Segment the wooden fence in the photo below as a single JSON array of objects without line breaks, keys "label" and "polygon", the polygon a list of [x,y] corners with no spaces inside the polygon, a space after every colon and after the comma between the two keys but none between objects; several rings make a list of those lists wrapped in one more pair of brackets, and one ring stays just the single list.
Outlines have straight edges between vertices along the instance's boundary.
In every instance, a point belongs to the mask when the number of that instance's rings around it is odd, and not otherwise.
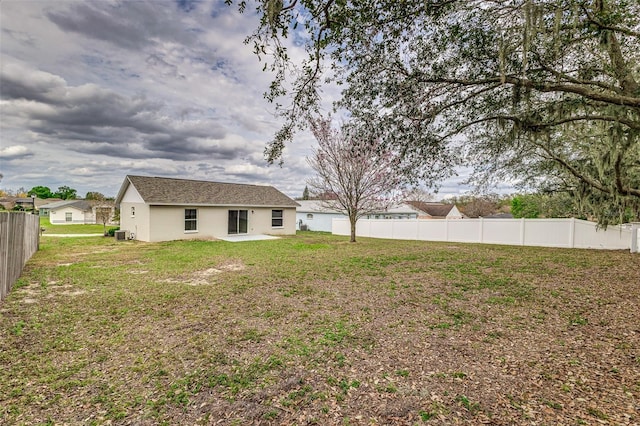
[{"label": "wooden fence", "polygon": [[6,297],[15,282],[19,277],[25,264],[38,249],[39,245],[40,227],[39,216],[25,213],[13,212],[0,212],[0,301]]}]

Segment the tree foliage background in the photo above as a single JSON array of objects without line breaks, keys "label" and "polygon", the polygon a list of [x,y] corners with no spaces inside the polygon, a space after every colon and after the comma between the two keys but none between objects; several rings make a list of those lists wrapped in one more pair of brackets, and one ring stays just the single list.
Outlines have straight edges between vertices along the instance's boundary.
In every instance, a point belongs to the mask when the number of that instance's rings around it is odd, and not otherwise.
[{"label": "tree foliage background", "polygon": [[[471,181],[480,187],[490,187],[494,182],[511,179],[528,188],[539,188],[549,192],[565,192],[591,207],[602,224],[620,220],[624,212],[637,211],[640,203],[640,68],[640,3],[636,0],[522,0],[504,1],[404,0],[364,0],[356,2],[341,0],[263,0],[252,3],[261,17],[260,25],[249,39],[258,55],[273,55],[269,66],[277,75],[266,97],[273,102],[286,122],[266,149],[270,161],[279,159],[286,145],[319,109],[321,87],[328,79],[343,86],[343,92],[335,107],[347,110],[353,119],[368,125],[369,132],[402,157],[402,172],[410,179],[432,181],[448,175],[458,164],[473,164],[476,169]],[[284,41],[288,36],[305,45],[309,56],[303,63],[291,64]],[[242,1],[235,4],[244,11],[249,3]]]}]

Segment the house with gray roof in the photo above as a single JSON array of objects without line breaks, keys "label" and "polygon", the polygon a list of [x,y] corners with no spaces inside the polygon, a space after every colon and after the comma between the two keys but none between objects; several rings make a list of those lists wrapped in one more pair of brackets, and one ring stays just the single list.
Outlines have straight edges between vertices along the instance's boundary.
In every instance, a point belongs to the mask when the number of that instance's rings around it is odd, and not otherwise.
[{"label": "house with gray roof", "polygon": [[44,204],[39,207],[39,214],[42,216],[48,216],[51,224],[59,225],[72,224],[91,224],[95,223],[95,216],[90,203],[84,200],[62,200]]},{"label": "house with gray roof", "polygon": [[450,204],[418,201],[407,201],[405,202],[419,212],[418,219],[464,219],[463,215],[454,204]]},{"label": "house with gray roof", "polygon": [[127,175],[116,198],[116,205],[120,205],[120,229],[128,232],[130,238],[143,241],[152,242],[186,239],[204,239],[221,238],[234,235],[257,235],[261,234],[280,235],[296,234],[296,202],[272,186],[266,186],[159,177],[134,176]]},{"label": "house with gray roof", "polygon": [[[332,219],[344,219],[348,217],[345,214],[331,209],[328,204],[320,200],[298,200],[299,206],[296,210],[297,229],[302,230],[332,232]],[[363,219],[416,219],[419,213],[409,205],[403,203],[398,205],[392,206],[364,216]]]}]

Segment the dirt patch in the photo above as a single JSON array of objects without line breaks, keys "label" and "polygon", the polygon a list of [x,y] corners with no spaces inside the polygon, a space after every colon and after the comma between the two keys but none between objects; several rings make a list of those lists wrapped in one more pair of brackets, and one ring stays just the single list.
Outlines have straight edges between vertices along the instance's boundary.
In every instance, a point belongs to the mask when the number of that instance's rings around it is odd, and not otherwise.
[{"label": "dirt patch", "polygon": [[38,298],[43,296],[47,299],[51,299],[56,297],[59,295],[70,297],[75,297],[87,293],[87,291],[78,289],[72,290],[74,286],[70,284],[66,284],[58,285],[58,281],[50,280],[45,286],[35,283],[29,285],[15,290],[16,294],[18,292],[30,296],[22,299],[22,303],[27,304],[34,304],[39,302]]},{"label": "dirt patch", "polygon": [[215,277],[226,272],[235,272],[244,270],[246,267],[242,261],[236,260],[232,260],[210,268],[193,272],[189,278],[185,281],[185,284],[192,286],[206,285],[212,283],[211,278]]},{"label": "dirt patch", "polygon": [[220,269],[214,268],[210,268],[205,270],[195,272],[193,275],[197,277],[206,278],[220,273],[223,271]]},{"label": "dirt patch", "polygon": [[60,294],[66,296],[75,297],[81,295],[88,293],[87,292],[83,290],[78,290],[74,291],[63,291],[58,294]]},{"label": "dirt patch", "polygon": [[223,264],[218,267],[221,271],[241,271],[247,268],[246,267],[240,260],[239,262],[238,260]]}]

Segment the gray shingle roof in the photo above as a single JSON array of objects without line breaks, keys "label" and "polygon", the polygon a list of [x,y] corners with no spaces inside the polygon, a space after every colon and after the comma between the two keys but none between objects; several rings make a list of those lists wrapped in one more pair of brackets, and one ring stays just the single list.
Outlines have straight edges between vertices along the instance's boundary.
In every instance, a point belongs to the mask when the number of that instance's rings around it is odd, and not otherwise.
[{"label": "gray shingle roof", "polygon": [[87,201],[83,200],[64,200],[45,204],[40,206],[40,209],[45,209],[54,210],[65,207],[73,207],[83,211],[87,211],[91,210],[91,205]]},{"label": "gray shingle roof", "polygon": [[434,203],[415,201],[406,201],[406,203],[421,211],[430,215],[434,217],[446,217],[455,205],[449,204]]},{"label": "gray shingle roof", "polygon": [[117,200],[119,202],[127,185],[127,180],[134,186],[144,201],[149,204],[182,205],[208,205],[290,207],[298,206],[296,202],[272,186],[267,186],[216,182],[158,177],[133,176],[128,174]]}]

